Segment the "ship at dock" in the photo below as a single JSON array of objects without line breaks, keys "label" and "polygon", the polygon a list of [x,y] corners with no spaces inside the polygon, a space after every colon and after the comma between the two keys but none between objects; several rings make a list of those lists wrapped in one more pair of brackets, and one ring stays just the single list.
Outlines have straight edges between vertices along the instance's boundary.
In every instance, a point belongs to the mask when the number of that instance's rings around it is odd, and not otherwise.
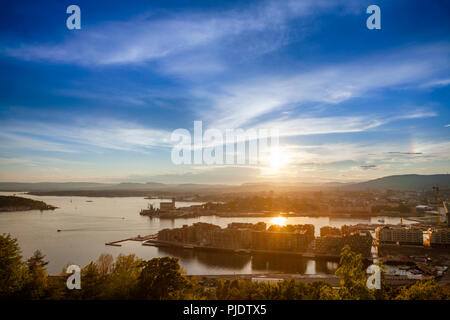
[{"label": "ship at dock", "polygon": [[156,216],[160,217],[162,215],[161,214],[173,211],[176,209],[175,202],[175,198],[172,198],[170,202],[160,202],[159,207],[160,205],[159,209],[154,207],[152,204],[148,204],[148,205],[147,209],[143,209],[140,211],[140,215],[148,216],[152,217]]},{"label": "ship at dock", "polygon": [[157,216],[159,211],[158,209],[154,208],[155,207],[151,204],[148,204],[148,205],[147,209],[141,209],[140,214],[140,215],[145,216]]},{"label": "ship at dock", "polygon": [[149,204],[147,209],[143,209],[140,211],[140,215],[152,217],[165,218],[170,219],[182,217],[184,218],[191,217],[195,217],[201,214],[206,215],[211,212],[204,210],[204,206],[201,204],[192,205],[188,207],[177,208],[175,202],[175,197],[171,201],[159,202],[159,208],[155,208],[152,204]]}]

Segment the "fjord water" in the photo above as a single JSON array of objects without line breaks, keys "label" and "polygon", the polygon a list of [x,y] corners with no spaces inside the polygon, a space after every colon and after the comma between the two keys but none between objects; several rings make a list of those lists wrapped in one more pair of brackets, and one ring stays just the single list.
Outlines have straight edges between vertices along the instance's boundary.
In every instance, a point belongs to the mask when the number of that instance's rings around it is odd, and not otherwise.
[{"label": "fjord water", "polygon": [[[100,254],[109,253],[116,257],[119,253],[128,254],[133,253],[144,259],[166,256],[179,257],[181,266],[190,274],[227,274],[272,273],[281,272],[307,274],[329,274],[335,271],[337,263],[281,256],[253,256],[223,253],[201,252],[171,248],[159,248],[148,246],[142,246],[140,242],[130,241],[124,242],[121,247],[106,246],[105,243],[142,235],[156,234],[160,229],[180,227],[185,224],[191,225],[196,222],[205,222],[219,225],[223,227],[232,222],[255,222],[263,221],[270,224],[272,218],[224,218],[213,216],[171,220],[145,217],[138,214],[140,210],[147,207],[149,203],[158,206],[159,202],[169,200],[149,199],[141,197],[106,198],[100,197],[35,196],[2,191],[1,195],[16,195],[42,201],[59,208],[53,211],[0,212],[0,234],[9,233],[18,240],[25,258],[31,256],[36,249],[40,249],[49,261],[48,269],[49,273],[59,273],[66,264],[75,264],[83,266],[97,259]],[[321,227],[328,225],[337,227],[360,223],[377,223],[379,216],[365,219],[316,217],[291,217],[286,219],[286,224],[314,224],[317,237]],[[400,223],[398,218],[384,217],[386,223]],[[176,207],[186,206],[198,203],[177,201]]]}]

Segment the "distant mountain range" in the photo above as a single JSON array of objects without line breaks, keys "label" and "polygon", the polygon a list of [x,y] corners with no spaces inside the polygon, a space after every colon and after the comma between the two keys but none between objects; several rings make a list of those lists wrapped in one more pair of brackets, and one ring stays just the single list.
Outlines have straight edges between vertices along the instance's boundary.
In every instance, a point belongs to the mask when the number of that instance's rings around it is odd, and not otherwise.
[{"label": "distant mountain range", "polygon": [[29,192],[78,191],[144,191],[167,190],[177,190],[186,189],[190,191],[199,189],[227,187],[224,185],[194,184],[167,184],[154,182],[140,183],[120,183],[116,184],[108,183],[73,182],[62,182],[64,183],[52,182],[24,183],[8,182],[0,182],[0,191],[21,192]]},{"label": "distant mountain range", "polygon": [[54,182],[24,183],[8,182],[0,182],[0,191],[23,192],[44,192],[91,191],[158,191],[177,192],[181,191],[190,192],[204,192],[208,191],[213,192],[223,191],[232,192],[245,192],[252,191],[256,192],[274,190],[291,190],[300,189],[304,190],[309,188],[317,190],[325,188],[329,189],[350,190],[384,190],[388,189],[397,190],[429,190],[435,185],[443,185],[450,186],[450,174],[422,175],[410,174],[408,175],[395,175],[358,183],[327,183],[323,184],[303,183],[294,184],[272,183],[245,183],[241,185],[203,184],[167,184],[154,182],[140,183],[125,183],[111,184],[105,183],[71,182],[60,183]]},{"label": "distant mountain range", "polygon": [[436,185],[443,186],[450,186],[450,174],[422,175],[410,174],[408,175],[398,175],[388,176],[364,182],[341,186],[337,186],[341,189],[354,190],[385,190],[389,189],[406,191],[407,190],[431,190],[432,187]]}]

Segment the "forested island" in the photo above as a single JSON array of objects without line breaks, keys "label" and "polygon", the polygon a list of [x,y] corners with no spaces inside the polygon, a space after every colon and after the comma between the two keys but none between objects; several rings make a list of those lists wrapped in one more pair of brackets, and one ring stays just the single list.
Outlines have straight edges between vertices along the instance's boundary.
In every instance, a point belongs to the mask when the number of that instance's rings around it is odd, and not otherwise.
[{"label": "forested island", "polygon": [[56,209],[56,207],[49,205],[42,201],[38,201],[26,198],[14,196],[0,196],[0,212],[24,211],[35,210],[52,210]]}]

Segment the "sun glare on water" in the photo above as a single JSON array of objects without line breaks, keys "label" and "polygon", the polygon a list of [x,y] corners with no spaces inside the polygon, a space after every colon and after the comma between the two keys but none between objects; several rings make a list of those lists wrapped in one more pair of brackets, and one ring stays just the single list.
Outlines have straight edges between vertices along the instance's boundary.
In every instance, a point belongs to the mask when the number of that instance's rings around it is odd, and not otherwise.
[{"label": "sun glare on water", "polygon": [[282,226],[285,226],[286,224],[286,218],[282,217],[275,217],[271,219],[271,224]]}]

